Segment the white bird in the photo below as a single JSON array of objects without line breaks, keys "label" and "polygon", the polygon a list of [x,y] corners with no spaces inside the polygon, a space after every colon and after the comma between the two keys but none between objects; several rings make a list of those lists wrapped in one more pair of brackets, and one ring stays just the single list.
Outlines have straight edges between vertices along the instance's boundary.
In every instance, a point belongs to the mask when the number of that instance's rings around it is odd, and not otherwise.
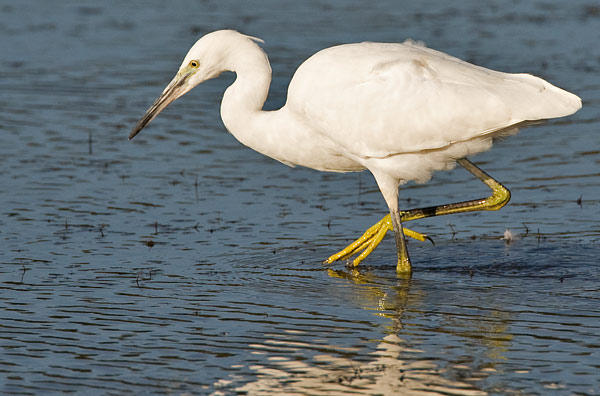
[{"label": "white bird", "polygon": [[[205,35],[196,42],[186,55],[177,74],[131,132],[130,140],[170,103],[201,83],[229,70],[237,74],[234,83],[225,90],[221,105],[221,116],[227,130],[246,146],[290,166],[298,165],[322,171],[345,172],[368,170],[372,173],[389,208],[389,214],[373,226],[351,245],[327,259],[328,263],[360,253],[351,264],[357,265],[378,245],[388,230],[395,231],[398,260],[397,273],[411,273],[411,264],[404,235],[424,241],[425,235],[403,228],[402,222],[430,216],[480,210],[495,210],[505,205],[511,197],[508,190],[465,158],[488,150],[495,138],[514,134],[529,122],[570,115],[582,107],[580,98],[537,77],[527,74],[509,74],[480,67],[408,40],[402,44],[367,42],[341,45],[321,50],[309,58],[298,68],[290,82],[286,104],[280,110],[262,111],[271,82],[271,69],[266,53],[256,44],[262,40],[231,30],[220,30]],[[426,182],[434,171],[451,169],[457,162],[487,184],[494,191],[490,197],[434,207],[401,211],[398,205],[398,187],[409,181]]]}]

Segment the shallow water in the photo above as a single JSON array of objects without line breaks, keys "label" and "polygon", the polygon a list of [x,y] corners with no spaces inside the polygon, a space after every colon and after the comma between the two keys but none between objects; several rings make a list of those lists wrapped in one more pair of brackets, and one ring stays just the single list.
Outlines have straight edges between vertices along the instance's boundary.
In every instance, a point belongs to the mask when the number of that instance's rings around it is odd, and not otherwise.
[{"label": "shallow water", "polygon": [[[600,7],[588,1],[490,2],[379,2],[366,6],[361,2],[233,2],[229,1],[177,2],[54,2],[8,0],[0,6],[0,241],[0,394],[90,393],[97,394],[528,394],[600,394],[599,222],[600,190],[600,50],[597,43],[600,26]],[[510,72],[532,72],[582,96],[585,106],[577,115],[528,129],[473,160],[512,189],[513,199],[502,211],[426,219],[409,225],[432,236],[437,245],[409,242],[416,271],[411,280],[398,279],[394,271],[395,247],[390,237],[354,272],[339,264],[327,268],[320,262],[385,214],[385,207],[370,174],[328,174],[285,166],[245,148],[224,130],[218,115],[219,100],[232,75],[206,83],[172,105],[131,143],[125,140],[130,129],[170,79],[190,45],[204,32],[228,26],[263,38],[275,72],[268,108],[281,106],[292,71],[315,50],[339,43],[365,40],[402,41],[407,37],[484,66]],[[488,191],[462,169],[437,174],[427,185],[408,184],[400,191],[403,207],[425,206],[483,196]],[[508,228],[516,237],[509,243],[501,239]]]}]

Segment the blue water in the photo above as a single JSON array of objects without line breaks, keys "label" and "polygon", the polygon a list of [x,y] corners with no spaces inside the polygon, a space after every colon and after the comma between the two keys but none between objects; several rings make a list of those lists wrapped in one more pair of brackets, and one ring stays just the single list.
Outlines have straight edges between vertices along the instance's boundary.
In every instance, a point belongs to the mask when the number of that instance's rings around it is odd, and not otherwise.
[{"label": "blue water", "polygon": [[[187,1],[173,2],[5,1],[0,6],[0,391],[5,394],[350,394],[596,395],[600,393],[600,304],[600,165],[600,46],[600,7],[588,1],[397,2]],[[384,215],[387,209],[370,174],[328,174],[300,168],[292,169],[245,148],[226,132],[219,118],[219,101],[233,75],[207,82],[173,104],[131,143],[126,140],[129,131],[175,73],[186,51],[203,33],[224,27],[263,38],[275,74],[266,108],[282,106],[291,74],[303,60],[321,48],[352,41],[402,41],[408,37],[480,65],[504,71],[534,73],[584,98],[584,108],[574,116],[527,129],[472,160],[510,188],[514,198],[502,211],[426,219],[409,224],[411,228],[432,236],[436,244],[408,242],[416,271],[410,281],[395,276],[395,244],[390,237],[354,272],[339,264],[328,267],[320,263]],[[485,196],[487,188],[461,169],[438,174],[426,185],[409,184],[400,190],[402,207],[419,207]],[[516,237],[510,244],[501,238],[508,228]]]}]

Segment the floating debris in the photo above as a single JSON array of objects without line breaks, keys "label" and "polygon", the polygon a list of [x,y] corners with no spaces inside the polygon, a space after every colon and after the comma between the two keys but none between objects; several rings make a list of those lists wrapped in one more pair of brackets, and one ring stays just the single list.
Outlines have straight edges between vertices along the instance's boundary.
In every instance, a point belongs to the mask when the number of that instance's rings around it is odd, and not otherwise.
[{"label": "floating debris", "polygon": [[518,240],[519,238],[518,236],[514,234],[508,229],[506,229],[503,235],[503,238],[501,239],[505,240],[505,241],[507,245],[514,242]]}]

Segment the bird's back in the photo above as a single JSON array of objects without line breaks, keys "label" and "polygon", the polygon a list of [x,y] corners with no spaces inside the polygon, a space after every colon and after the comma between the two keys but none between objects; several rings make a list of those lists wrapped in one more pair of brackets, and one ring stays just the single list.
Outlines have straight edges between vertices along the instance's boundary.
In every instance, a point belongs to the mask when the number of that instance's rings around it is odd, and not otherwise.
[{"label": "bird's back", "polygon": [[581,100],[576,96],[532,75],[502,73],[473,65],[443,53],[414,44],[359,43],[337,46],[320,51],[303,63],[296,72],[289,87],[287,107],[305,120],[310,127],[329,138],[349,153],[360,158],[380,158],[443,148],[451,144],[505,131],[511,131],[510,127],[521,122],[553,118],[572,114],[581,107]]}]

